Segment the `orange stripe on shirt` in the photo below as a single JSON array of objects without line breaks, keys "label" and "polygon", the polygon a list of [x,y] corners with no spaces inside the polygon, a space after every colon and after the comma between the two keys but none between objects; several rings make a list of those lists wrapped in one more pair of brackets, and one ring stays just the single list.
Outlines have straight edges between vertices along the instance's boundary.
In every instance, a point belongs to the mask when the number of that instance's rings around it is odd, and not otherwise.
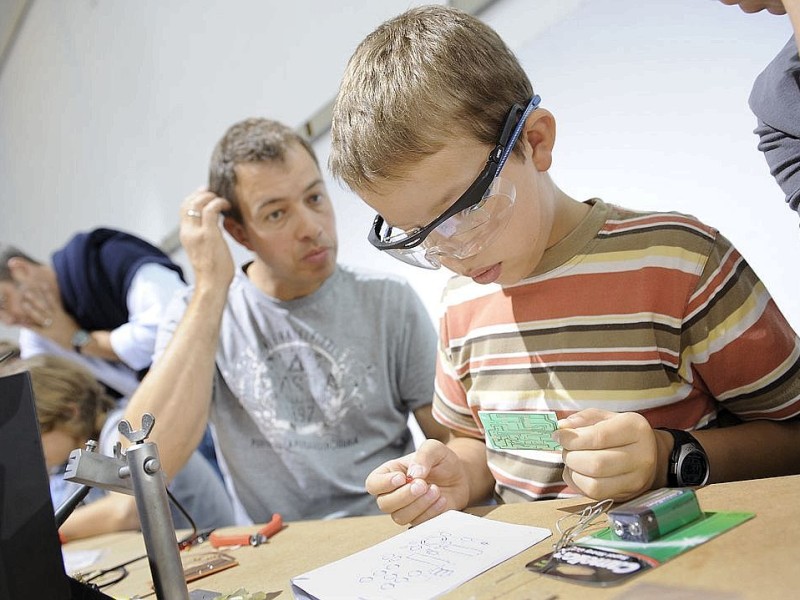
[{"label": "orange stripe on shirt", "polygon": [[[640,270],[633,275],[628,272],[568,276],[546,280],[547,302],[536,302],[537,283],[520,286],[468,301],[447,313],[447,329],[449,340],[460,340],[483,328],[513,324],[522,330],[527,322],[560,321],[567,326],[578,317],[584,325],[591,325],[591,317],[600,317],[598,324],[607,322],[607,314],[634,315],[641,312],[664,315],[666,320],[673,319],[680,321],[687,298],[681,292],[696,278],[679,270],[652,267]],[[585,290],[603,290],[603,294],[586,294]]]},{"label": "orange stripe on shirt", "polygon": [[689,216],[676,213],[658,213],[620,220],[608,220],[601,229],[601,233],[617,232],[624,231],[635,231],[638,229],[646,229],[655,226],[660,226],[664,227],[668,226],[677,225],[702,232],[709,237],[715,236],[716,229],[698,221],[694,218]]},{"label": "orange stripe on shirt", "polygon": [[665,352],[660,352],[656,349],[639,350],[635,349],[627,351],[602,349],[602,352],[584,352],[568,351],[536,352],[531,354],[518,356],[497,355],[489,356],[473,356],[467,364],[460,366],[457,370],[457,374],[462,377],[470,371],[484,369],[504,367],[520,368],[542,366],[556,364],[582,366],[613,364],[658,364],[677,365],[677,358]]},{"label": "orange stripe on shirt", "polygon": [[[770,325],[784,318],[774,301],[770,300],[758,320],[750,327],[718,351],[711,354],[707,362],[700,367],[702,371],[712,370],[716,372],[725,373],[725,389],[710,389],[712,394],[720,395],[728,390],[747,385],[769,374],[792,354],[797,343],[797,338],[789,328],[778,329]],[[769,352],[755,353],[748,351],[754,344],[763,345],[765,336],[768,336]]]}]

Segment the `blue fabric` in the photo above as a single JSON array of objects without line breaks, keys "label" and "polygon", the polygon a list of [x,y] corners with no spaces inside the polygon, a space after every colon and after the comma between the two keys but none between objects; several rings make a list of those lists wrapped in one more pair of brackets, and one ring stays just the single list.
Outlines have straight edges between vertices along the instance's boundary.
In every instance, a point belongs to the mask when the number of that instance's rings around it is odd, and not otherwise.
[{"label": "blue fabric", "polygon": [[123,231],[101,228],[75,235],[64,247],[53,254],[52,260],[65,310],[73,316],[80,327],[90,331],[99,330],[112,330],[128,321],[127,294],[136,271],[145,263],[158,263],[177,272],[184,282],[182,270],[159,249],[145,241]]}]

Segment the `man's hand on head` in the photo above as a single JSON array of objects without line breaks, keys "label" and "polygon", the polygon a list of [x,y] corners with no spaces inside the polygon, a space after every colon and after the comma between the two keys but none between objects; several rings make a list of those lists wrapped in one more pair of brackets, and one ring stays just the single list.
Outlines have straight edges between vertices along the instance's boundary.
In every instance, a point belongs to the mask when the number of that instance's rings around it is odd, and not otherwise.
[{"label": "man's hand on head", "polygon": [[180,234],[181,243],[191,263],[195,276],[195,286],[198,288],[203,286],[227,288],[232,280],[234,272],[234,265],[230,250],[222,232],[220,220],[222,212],[231,208],[228,201],[203,188],[199,188],[185,198],[181,205]]}]

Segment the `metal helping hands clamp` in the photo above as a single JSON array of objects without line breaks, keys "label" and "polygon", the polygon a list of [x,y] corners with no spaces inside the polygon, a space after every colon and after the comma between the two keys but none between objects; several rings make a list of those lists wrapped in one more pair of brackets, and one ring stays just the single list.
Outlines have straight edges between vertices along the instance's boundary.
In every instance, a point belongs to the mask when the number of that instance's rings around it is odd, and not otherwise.
[{"label": "metal helping hands clamp", "polygon": [[87,444],[87,449],[76,449],[71,452],[64,477],[65,480],[135,496],[136,504],[157,598],[161,600],[189,600],[190,596],[187,588],[174,530],[166,488],[166,480],[163,474],[156,444],[152,442],[146,442],[155,423],[153,415],[147,413],[142,416],[142,429],[132,431],[130,423],[124,420],[119,423],[118,430],[132,443],[123,454],[119,441],[115,446],[113,457],[96,454],[93,445]]}]

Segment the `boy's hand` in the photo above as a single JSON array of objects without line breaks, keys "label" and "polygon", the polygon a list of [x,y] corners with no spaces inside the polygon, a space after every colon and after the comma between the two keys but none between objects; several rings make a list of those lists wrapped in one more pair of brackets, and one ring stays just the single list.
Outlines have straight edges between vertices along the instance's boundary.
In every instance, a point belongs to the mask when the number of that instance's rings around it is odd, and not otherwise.
[{"label": "boy's hand", "polygon": [[386,462],[371,473],[366,480],[366,490],[375,497],[380,510],[391,515],[395,523],[416,525],[451,509],[460,510],[467,506],[469,495],[469,484],[460,459],[449,447],[437,440],[425,441],[415,453]]},{"label": "boy's hand", "polygon": [[616,501],[630,499],[654,487],[654,483],[659,482],[659,447],[657,441],[657,434],[643,416],[637,413],[617,413],[596,409],[588,409],[574,414],[558,422],[558,429],[552,436],[563,446],[564,480],[569,486],[587,496],[599,500],[610,498]]}]

